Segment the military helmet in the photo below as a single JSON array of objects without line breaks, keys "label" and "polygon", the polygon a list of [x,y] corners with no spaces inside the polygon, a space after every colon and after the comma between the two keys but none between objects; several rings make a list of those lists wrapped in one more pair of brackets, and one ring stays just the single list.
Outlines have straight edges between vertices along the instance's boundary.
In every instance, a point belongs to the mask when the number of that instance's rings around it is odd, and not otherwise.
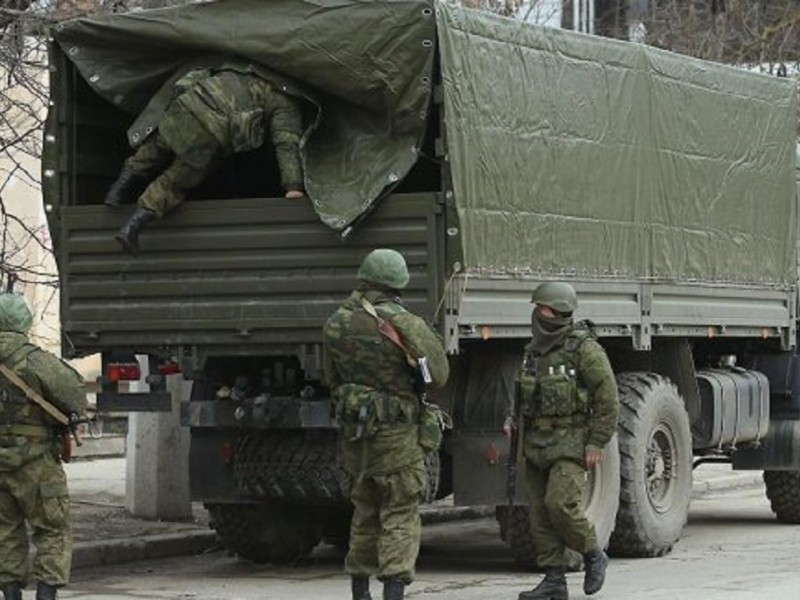
[{"label": "military helmet", "polygon": [[570,284],[563,282],[546,282],[539,285],[533,292],[531,302],[537,304],[545,305],[560,313],[571,313],[575,311],[578,305],[576,293],[574,289]]},{"label": "military helmet", "polygon": [[11,293],[0,293],[0,331],[11,331],[21,333],[27,333],[32,326],[33,318],[30,310],[23,296]]},{"label": "military helmet", "polygon": [[357,278],[363,281],[379,284],[395,289],[404,289],[409,281],[409,274],[405,259],[400,253],[394,250],[385,248],[380,248],[370,252],[363,261],[358,271]]}]

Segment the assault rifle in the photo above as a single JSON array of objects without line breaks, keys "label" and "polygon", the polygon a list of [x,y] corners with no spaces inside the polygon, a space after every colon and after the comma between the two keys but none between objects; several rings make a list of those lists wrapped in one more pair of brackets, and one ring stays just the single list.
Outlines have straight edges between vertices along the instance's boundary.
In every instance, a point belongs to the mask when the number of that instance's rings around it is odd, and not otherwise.
[{"label": "assault rifle", "polygon": [[516,379],[511,413],[506,421],[506,429],[510,438],[509,445],[509,452],[507,460],[507,469],[506,490],[509,509],[513,507],[516,496],[518,469],[522,454],[524,433],[524,422],[521,412],[521,385],[519,380]]}]

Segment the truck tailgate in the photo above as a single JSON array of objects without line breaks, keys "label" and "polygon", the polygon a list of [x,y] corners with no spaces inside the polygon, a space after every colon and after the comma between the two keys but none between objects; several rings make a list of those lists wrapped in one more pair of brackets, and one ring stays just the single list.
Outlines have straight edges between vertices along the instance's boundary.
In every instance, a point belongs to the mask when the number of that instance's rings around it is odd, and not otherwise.
[{"label": "truck tailgate", "polygon": [[386,198],[346,240],[324,225],[305,200],[269,199],[261,198],[186,202],[177,212],[148,228],[141,237],[142,253],[135,258],[122,252],[112,236],[132,210],[113,211],[103,206],[60,206],[60,248],[63,342],[65,355],[80,355],[115,347],[140,349],[186,345],[241,354],[257,353],[259,346],[318,342],[324,321],[354,286],[357,267],[368,251],[382,245],[400,250],[408,260],[411,278],[405,297],[411,307],[431,317],[435,311],[440,282],[439,263],[442,223],[436,194],[397,194]]}]

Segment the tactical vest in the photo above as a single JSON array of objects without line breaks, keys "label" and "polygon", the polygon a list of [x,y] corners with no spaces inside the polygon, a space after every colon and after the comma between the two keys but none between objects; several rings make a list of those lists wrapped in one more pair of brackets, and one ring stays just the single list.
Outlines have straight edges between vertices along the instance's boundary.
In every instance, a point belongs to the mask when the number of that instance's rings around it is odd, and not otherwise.
[{"label": "tactical vest", "polygon": [[[371,437],[382,430],[416,426],[419,419],[419,401],[413,390],[413,375],[402,352],[378,331],[376,320],[351,298],[339,311],[338,336],[329,335],[326,341],[335,363],[341,380],[345,382],[332,391],[336,404],[336,418],[344,439],[351,441],[364,437]],[[375,302],[375,308],[380,317],[387,319],[405,310],[401,305],[391,302]]]},{"label": "tactical vest", "polygon": [[[42,409],[35,405],[12,383],[0,375],[0,472],[14,470],[34,459],[54,450],[54,430],[48,423]],[[3,363],[16,374],[24,378],[28,355],[35,351],[36,347],[25,343]]]},{"label": "tactical vest", "polygon": [[534,425],[552,428],[585,425],[588,409],[589,394],[579,375],[580,346],[587,340],[595,336],[586,328],[575,328],[568,334],[563,343],[545,356],[535,357],[527,351],[520,375],[521,407],[522,415]]}]

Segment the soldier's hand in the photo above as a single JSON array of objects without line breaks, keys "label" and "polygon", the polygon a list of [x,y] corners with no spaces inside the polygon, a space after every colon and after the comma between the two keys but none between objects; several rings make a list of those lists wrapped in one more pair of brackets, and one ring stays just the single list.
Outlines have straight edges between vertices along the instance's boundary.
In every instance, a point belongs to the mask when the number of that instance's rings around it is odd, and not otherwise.
[{"label": "soldier's hand", "polygon": [[597,465],[601,463],[602,457],[601,450],[593,446],[586,446],[585,451],[584,459],[586,468],[590,469]]},{"label": "soldier's hand", "polygon": [[295,189],[291,189],[286,192],[285,197],[290,199],[294,199],[303,198],[305,195],[303,191]]}]

